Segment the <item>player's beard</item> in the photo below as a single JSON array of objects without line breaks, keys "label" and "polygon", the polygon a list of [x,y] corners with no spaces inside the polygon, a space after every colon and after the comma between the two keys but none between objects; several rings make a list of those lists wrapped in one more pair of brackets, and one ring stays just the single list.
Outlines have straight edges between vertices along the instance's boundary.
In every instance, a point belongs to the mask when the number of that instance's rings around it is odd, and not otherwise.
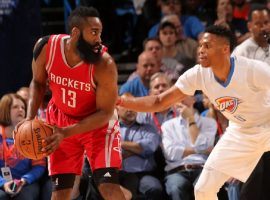
[{"label": "player's beard", "polygon": [[81,34],[78,40],[77,45],[77,49],[82,60],[86,61],[85,62],[94,64],[98,62],[101,58],[101,49],[102,47],[100,43],[97,43],[93,45],[89,43],[83,38],[82,34]]}]

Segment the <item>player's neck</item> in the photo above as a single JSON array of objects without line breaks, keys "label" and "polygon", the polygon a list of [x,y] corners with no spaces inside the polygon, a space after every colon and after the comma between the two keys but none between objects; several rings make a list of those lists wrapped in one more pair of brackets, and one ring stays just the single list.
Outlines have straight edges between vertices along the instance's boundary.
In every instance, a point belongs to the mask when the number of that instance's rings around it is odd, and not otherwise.
[{"label": "player's neck", "polygon": [[74,66],[78,64],[78,63],[82,61],[78,53],[77,52],[76,46],[73,45],[70,41],[71,40],[66,40],[65,43],[64,54],[66,58],[66,60],[69,66]]},{"label": "player's neck", "polygon": [[227,60],[227,58],[222,61],[218,62],[220,63],[212,67],[212,70],[214,74],[220,81],[225,82],[228,78],[230,71],[231,67],[230,56]]}]

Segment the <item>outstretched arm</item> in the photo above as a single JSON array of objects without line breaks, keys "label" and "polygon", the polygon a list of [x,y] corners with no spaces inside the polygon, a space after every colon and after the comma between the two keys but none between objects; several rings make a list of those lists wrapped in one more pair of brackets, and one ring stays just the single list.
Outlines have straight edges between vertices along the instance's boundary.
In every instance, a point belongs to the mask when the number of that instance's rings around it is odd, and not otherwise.
[{"label": "outstretched arm", "polygon": [[159,95],[142,97],[134,98],[136,97],[129,97],[125,95],[121,97],[119,97],[117,104],[128,109],[133,110],[139,112],[157,112],[162,111],[170,107],[175,103],[183,100],[187,95],[186,95],[179,90],[176,86],[173,86],[168,90]]}]

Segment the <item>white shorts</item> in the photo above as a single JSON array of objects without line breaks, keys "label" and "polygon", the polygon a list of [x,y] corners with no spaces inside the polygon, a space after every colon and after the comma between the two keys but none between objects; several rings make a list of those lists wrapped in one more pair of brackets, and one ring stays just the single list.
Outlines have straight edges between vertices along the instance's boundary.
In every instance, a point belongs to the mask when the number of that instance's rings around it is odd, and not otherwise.
[{"label": "white shorts", "polygon": [[232,177],[236,178],[241,181],[245,182],[255,167],[263,153],[270,150],[270,124],[268,124],[263,126],[251,128],[247,130],[241,130],[241,132],[235,128],[228,128],[211,153],[206,162],[205,165],[207,167],[213,168]]}]

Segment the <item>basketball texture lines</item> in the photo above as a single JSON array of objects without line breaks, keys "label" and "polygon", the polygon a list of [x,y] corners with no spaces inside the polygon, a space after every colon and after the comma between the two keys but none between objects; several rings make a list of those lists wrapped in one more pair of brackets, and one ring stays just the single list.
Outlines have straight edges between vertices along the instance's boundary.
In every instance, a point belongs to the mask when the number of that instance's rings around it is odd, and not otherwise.
[{"label": "basketball texture lines", "polygon": [[42,150],[42,140],[49,136],[53,134],[53,129],[40,120],[34,119],[35,120],[26,121],[19,127],[14,139],[15,139],[15,146],[20,153],[25,157],[27,158],[34,159],[34,160],[43,158],[44,156],[41,150]]}]

